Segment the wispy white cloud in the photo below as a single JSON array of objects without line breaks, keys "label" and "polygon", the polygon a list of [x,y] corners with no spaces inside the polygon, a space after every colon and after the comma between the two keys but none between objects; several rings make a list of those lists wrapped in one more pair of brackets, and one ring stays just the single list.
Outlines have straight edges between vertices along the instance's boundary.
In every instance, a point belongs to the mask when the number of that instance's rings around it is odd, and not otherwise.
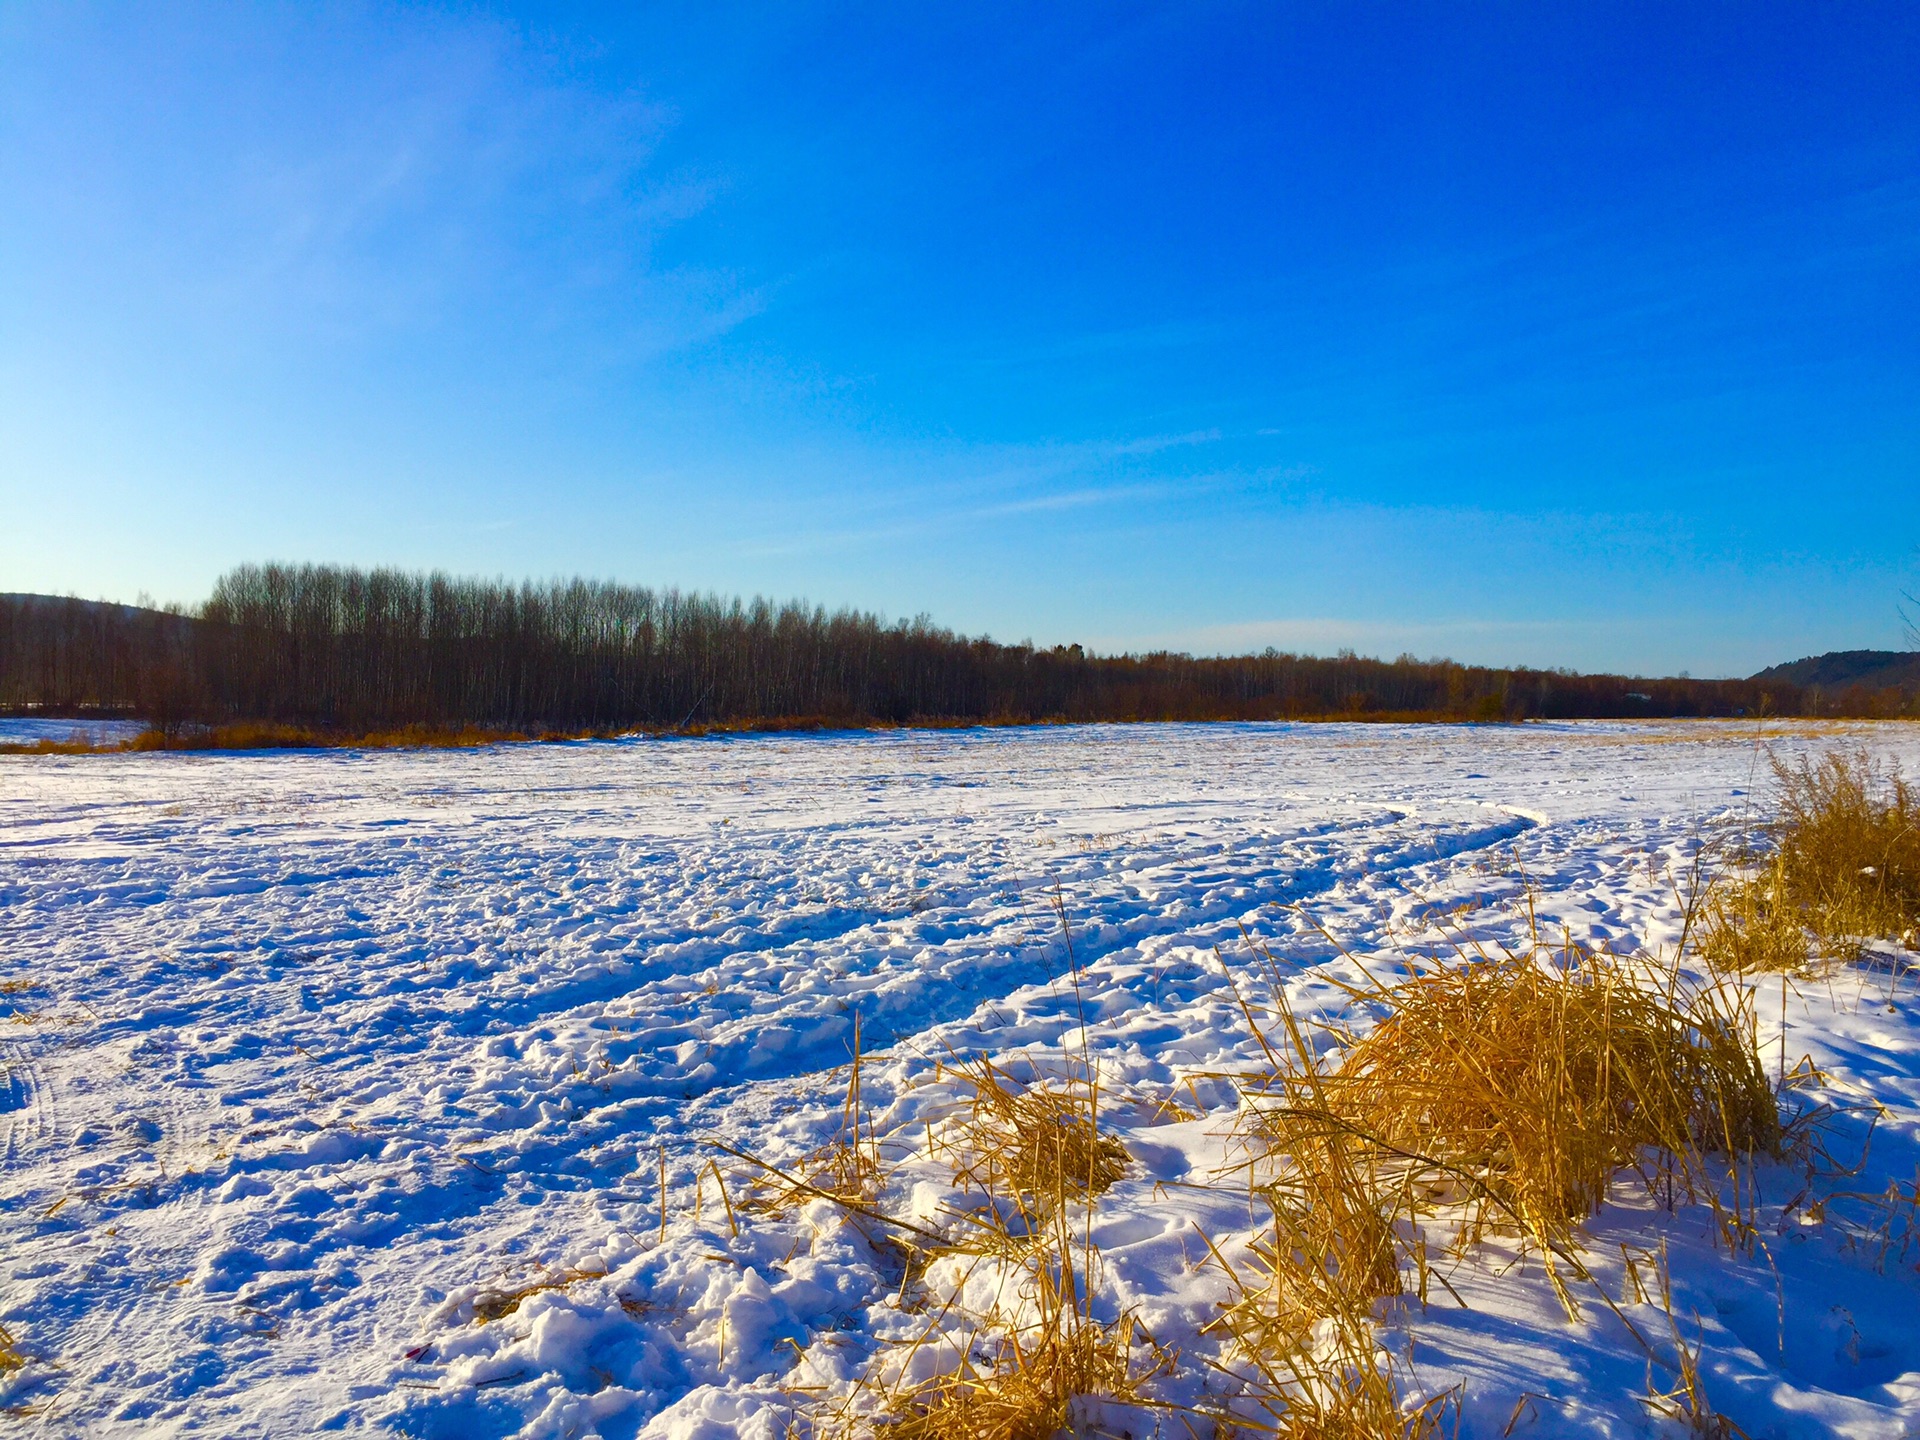
[{"label": "wispy white cloud", "polygon": [[1003,518],[1026,514],[1046,513],[1163,499],[1176,492],[1173,486],[1163,483],[1081,488],[1048,493],[979,507],[963,512],[966,518],[976,520]]},{"label": "wispy white cloud", "polygon": [[1202,445],[1222,440],[1223,434],[1217,427],[1175,434],[1147,436],[1131,440],[1097,444],[1091,448],[1097,453],[1119,456],[1155,454],[1172,449]]},{"label": "wispy white cloud", "polygon": [[[586,85],[512,26],[482,17],[372,8],[244,10],[200,17],[135,8],[108,20],[83,8],[42,7],[0,37],[11,97],[0,117],[0,176],[14,221],[0,217],[0,247],[45,315],[72,333],[99,311],[101,331],[134,348],[288,355],[336,344],[421,343],[424,336],[469,334],[468,354],[534,353],[565,338],[571,362],[619,364],[710,339],[760,311],[755,286],[723,271],[655,262],[659,239],[712,204],[718,182],[694,172],[657,173],[653,160],[675,117],[643,94]],[[73,107],[73,93],[117,94],[119,104]],[[580,356],[583,332],[599,354]]]}]

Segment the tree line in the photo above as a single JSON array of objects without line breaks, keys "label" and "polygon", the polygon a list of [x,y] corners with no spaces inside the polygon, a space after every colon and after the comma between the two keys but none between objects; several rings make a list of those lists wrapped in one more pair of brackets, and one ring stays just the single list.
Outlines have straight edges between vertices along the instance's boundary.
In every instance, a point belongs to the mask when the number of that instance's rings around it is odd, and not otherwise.
[{"label": "tree line", "polygon": [[22,595],[0,597],[0,707],[44,713],[122,713],[169,725],[272,722],[351,732],[410,726],[483,726],[526,733],[741,725],[1242,719],[1396,715],[1487,719],[1911,712],[1899,692],[1842,695],[1754,681],[1651,680],[1427,661],[1305,656],[1275,652],[1215,658],[1164,652],[1106,656],[963,636],[919,618],[891,623],[869,613],[578,580],[516,583],[379,569],[270,564],[241,566],[220,578],[207,602],[189,613]]}]

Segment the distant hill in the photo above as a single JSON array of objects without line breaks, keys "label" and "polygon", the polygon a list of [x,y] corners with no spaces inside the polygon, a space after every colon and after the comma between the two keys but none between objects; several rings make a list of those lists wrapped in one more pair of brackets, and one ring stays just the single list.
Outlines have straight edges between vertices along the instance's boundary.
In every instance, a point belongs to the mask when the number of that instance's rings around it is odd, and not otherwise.
[{"label": "distant hill", "polygon": [[143,616],[164,616],[167,612],[114,602],[20,592],[0,592],[0,605],[18,607],[22,612],[59,613],[80,617],[127,621]]},{"label": "distant hill", "polygon": [[1920,652],[1853,650],[1827,653],[1771,667],[1751,677],[1756,682],[1788,683],[1802,688],[1845,689],[1857,686],[1875,690],[1898,689],[1910,693],[1920,693]]}]

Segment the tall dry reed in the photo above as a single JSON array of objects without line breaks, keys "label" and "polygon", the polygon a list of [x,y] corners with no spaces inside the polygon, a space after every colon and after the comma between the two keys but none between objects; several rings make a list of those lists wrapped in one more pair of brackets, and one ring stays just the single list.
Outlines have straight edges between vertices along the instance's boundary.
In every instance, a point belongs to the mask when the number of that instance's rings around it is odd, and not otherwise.
[{"label": "tall dry reed", "polygon": [[1777,809],[1763,832],[1772,849],[1745,873],[1722,881],[1708,893],[1702,949],[1720,964],[1740,971],[1793,970],[1806,966],[1815,952],[1834,959],[1856,959],[1870,939],[1895,936],[1911,942],[1920,919],[1920,797],[1898,769],[1864,752],[1830,753],[1790,765],[1776,758],[1773,763]]}]

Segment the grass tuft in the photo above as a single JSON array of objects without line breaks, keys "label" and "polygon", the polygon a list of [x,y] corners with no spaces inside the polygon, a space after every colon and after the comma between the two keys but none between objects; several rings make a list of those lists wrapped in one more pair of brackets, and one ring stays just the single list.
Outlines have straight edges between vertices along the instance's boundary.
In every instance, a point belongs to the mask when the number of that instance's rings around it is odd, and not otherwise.
[{"label": "grass tuft", "polygon": [[1808,968],[1812,957],[1807,919],[1788,897],[1784,858],[1778,852],[1755,873],[1710,885],[1701,901],[1700,948],[1705,959],[1731,973],[1800,972]]},{"label": "grass tuft", "polygon": [[1745,971],[1802,969],[1809,961],[1809,931],[1821,954],[1834,959],[1856,960],[1870,938],[1894,937],[1910,943],[1920,919],[1920,797],[1895,766],[1885,765],[1864,752],[1804,758],[1795,766],[1774,760],[1778,813],[1768,828],[1772,856],[1749,875],[1722,883],[1709,898],[1704,949],[1721,964]]},{"label": "grass tuft", "polygon": [[956,1367],[886,1398],[879,1418],[864,1423],[879,1440],[1050,1440],[1061,1432],[1083,1433],[1084,1402],[1095,1398],[1123,1404],[1138,1404],[1140,1383],[1158,1367],[1135,1367],[1136,1327],[1130,1316],[1111,1326],[1091,1321],[1072,1299],[1058,1294],[1042,1301],[1042,1321],[1028,1328],[1009,1327],[996,1336],[975,1338]]},{"label": "grass tuft", "polygon": [[1491,1221],[1512,1219],[1551,1251],[1572,1243],[1572,1226],[1597,1210],[1614,1175],[1654,1155],[1658,1176],[1671,1180],[1675,1166],[1690,1189],[1704,1177],[1696,1158],[1715,1152],[1739,1156],[1774,1149],[1780,1134],[1778,1108],[1753,1044],[1754,1025],[1748,995],[1716,980],[1690,984],[1678,974],[1569,946],[1556,956],[1533,950],[1436,970],[1385,992],[1386,1019],[1352,1049],[1338,1075],[1335,1110],[1382,1149],[1437,1158],[1465,1186],[1469,1236]]},{"label": "grass tuft", "polygon": [[955,1181],[995,1194],[1010,1194],[1032,1215],[1046,1214],[1068,1200],[1085,1200],[1102,1194],[1123,1176],[1130,1157],[1117,1139],[1099,1129],[1097,1098],[1090,1083],[1055,1089],[1018,1085],[982,1055],[977,1061],[956,1067],[956,1073],[974,1090],[972,1112],[960,1125],[960,1157],[955,1166]]},{"label": "grass tuft", "polygon": [[[1710,1204],[1732,1244],[1751,1237],[1751,1186],[1742,1186],[1743,1162],[1781,1144],[1779,1109],[1759,1057],[1751,992],[1712,973],[1696,981],[1672,964],[1547,944],[1533,925],[1526,945],[1514,952],[1473,952],[1400,983],[1354,990],[1383,1016],[1364,1038],[1342,1033],[1346,1053],[1326,1074],[1310,1059],[1307,1041],[1283,1000],[1279,1007],[1286,1042],[1266,1045],[1270,1071],[1240,1082],[1252,1129],[1285,1152],[1296,1189],[1316,1207],[1321,1268],[1341,1267],[1316,1303],[1327,1310],[1344,1296],[1389,1295],[1387,1234],[1422,1214],[1444,1210],[1458,1221],[1457,1248],[1466,1248],[1494,1229],[1513,1232],[1538,1249],[1563,1307],[1578,1314],[1567,1278],[1590,1279],[1578,1256],[1577,1226],[1599,1207],[1616,1175],[1631,1170],[1670,1201],[1676,1190]],[[1274,1194],[1275,1221],[1283,1234],[1293,1196]],[[1401,1251],[1392,1264],[1414,1263],[1425,1283],[1425,1256]],[[1336,1191],[1355,1209],[1334,1224]]]}]

